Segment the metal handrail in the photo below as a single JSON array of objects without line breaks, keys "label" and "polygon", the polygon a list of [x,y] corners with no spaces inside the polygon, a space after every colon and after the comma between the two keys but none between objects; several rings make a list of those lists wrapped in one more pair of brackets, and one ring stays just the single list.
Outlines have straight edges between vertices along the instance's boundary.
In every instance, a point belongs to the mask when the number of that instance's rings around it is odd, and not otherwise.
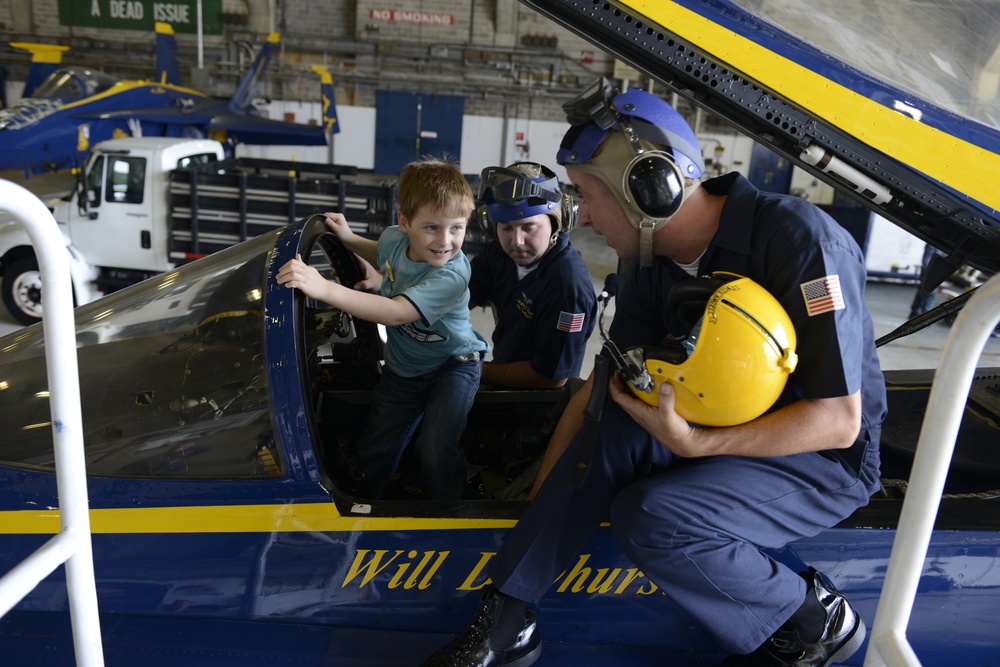
[{"label": "metal handrail", "polygon": [[951,329],[933,382],[897,529],[864,663],[865,667],[920,667],[920,662],[906,637],[906,631],[966,402],[979,358],[992,332],[1000,321],[1000,273],[979,287],[959,314]]},{"label": "metal handrail", "polygon": [[71,284],[66,246],[57,224],[48,208],[26,188],[0,179],[0,210],[11,215],[25,226],[34,246],[45,289],[43,325],[61,530],[57,534],[0,579],[0,617],[8,612],[61,564],[65,563],[67,589],[77,665],[81,667],[103,667],[104,663],[94,570],[82,426],[82,418]]}]

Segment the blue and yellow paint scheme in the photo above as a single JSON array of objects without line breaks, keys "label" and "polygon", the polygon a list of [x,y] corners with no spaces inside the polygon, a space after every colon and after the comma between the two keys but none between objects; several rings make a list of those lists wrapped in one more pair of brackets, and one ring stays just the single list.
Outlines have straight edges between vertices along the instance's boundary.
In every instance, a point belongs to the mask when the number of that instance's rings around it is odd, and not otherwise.
[{"label": "blue and yellow paint scheme", "polygon": [[[383,501],[360,497],[352,485],[350,445],[362,426],[381,357],[375,329],[276,284],[276,269],[297,253],[353,285],[359,267],[317,219],[307,219],[111,295],[76,311],[95,566],[108,665],[214,664],[414,665],[466,624],[485,579],[484,568],[525,506],[522,500],[427,501],[401,493]],[[838,157],[889,189],[891,205],[854,191],[872,209],[897,209],[890,218],[980,266],[996,269],[994,199],[971,175],[940,166],[881,135],[902,130],[936,146],[980,145],[988,166],[997,152],[989,129],[958,130],[926,109],[923,128],[881,112],[874,78],[849,86],[851,68],[833,77],[826,63],[810,63],[807,48],[730,2],[593,3],[529,3],[663,81],[671,81],[739,126],[759,133],[763,122],[775,147],[797,157],[812,142],[826,149],[836,136]],[[925,665],[993,665],[1000,651],[996,612],[1000,580],[1000,461],[995,446],[1000,415],[996,369],[985,369],[975,378],[909,625],[912,647]],[[543,597],[545,649],[541,664],[717,665],[723,654],[711,638],[627,560],[604,525]],[[886,372],[891,410],[883,431],[883,492],[842,524],[770,554],[793,567],[815,566],[829,576],[871,624],[880,594],[934,371]],[[0,340],[0,573],[6,572],[59,529],[40,325]],[[550,393],[483,390],[477,396],[466,441],[469,460],[482,467],[481,478],[506,481],[527,458],[539,454],[519,435],[533,416],[546,415],[556,397]],[[63,574],[59,569],[0,621],[3,665],[73,664]],[[878,122],[855,128],[808,91],[817,86],[842,95]],[[733,77],[692,71],[677,45],[712,72],[725,68]],[[645,38],[673,42],[666,57],[648,50]],[[955,204],[948,212],[917,225],[918,216]],[[739,108],[756,85],[756,99],[745,109]],[[681,36],[662,38],[667,25]],[[787,76],[803,86],[781,86]],[[848,664],[861,665],[862,650]]]},{"label": "blue and yellow paint scheme", "polygon": [[[77,309],[77,333],[98,596],[108,664],[175,659],[181,647],[195,657],[240,655],[240,664],[264,664],[280,649],[310,664],[412,664],[464,625],[486,580],[483,569],[524,507],[524,500],[478,500],[446,503],[403,497],[377,501],[353,495],[341,446],[357,433],[378,361],[378,332],[275,283],[276,268],[298,253],[352,285],[357,269],[350,256],[316,217],[242,244]],[[712,639],[623,556],[604,526],[544,597],[546,653],[556,663],[603,655],[622,664],[642,664],[652,656],[685,664],[722,658]],[[996,590],[1000,587],[1000,503],[976,485],[992,482],[988,457],[966,462],[975,474],[956,473],[954,496],[946,498],[910,626],[916,649],[929,663],[959,656],[963,664],[987,664],[1000,647],[995,631]],[[7,571],[59,529],[40,325],[0,338],[0,418],[7,434],[0,444],[0,573]],[[874,613],[901,503],[898,484],[886,480],[886,493],[842,525],[773,554],[794,566],[814,565],[828,574],[870,620]],[[0,641],[11,664],[31,664],[42,645],[53,664],[72,664],[63,576],[59,569],[0,622]],[[517,435],[524,413],[546,413],[552,393],[481,390],[470,420],[469,458],[499,476],[527,452]],[[911,418],[925,402],[929,378],[907,377],[897,387],[899,421],[886,426],[886,441],[902,474],[918,427]],[[996,429],[980,407],[970,410],[971,436],[958,455],[975,458]],[[323,661],[325,656],[355,655],[352,662]]]},{"label": "blue and yellow paint scheme", "polygon": [[[626,0],[600,3],[583,0],[523,0],[527,4],[637,70],[737,128],[852,199],[940,249],[948,260],[942,278],[968,264],[992,276],[1000,267],[1000,195],[993,182],[1000,167],[1000,109],[994,83],[1000,76],[995,40],[986,28],[977,32],[976,8],[912,7],[910,12],[927,14],[898,22],[877,19],[880,9],[867,3],[830,3],[819,0],[752,2],[733,0]],[[963,44],[942,48],[940,35],[918,33],[915,27],[939,24],[963,26]]]},{"label": "blue and yellow paint scheme", "polygon": [[39,43],[17,42],[11,42],[10,47],[27,51],[32,55],[31,65],[21,96],[25,98],[30,98],[34,92],[53,72],[57,70],[62,61],[62,54],[69,50],[69,46]]},{"label": "blue and yellow paint scheme", "polygon": [[[263,77],[280,41],[278,32],[269,35],[230,100],[217,98],[183,85],[176,57],[176,41],[170,24],[157,23],[157,74],[152,80],[116,80],[104,73],[80,66],[59,67],[48,74],[48,78],[11,108],[0,111],[0,170],[21,168],[34,173],[81,166],[90,147],[103,140],[131,136],[205,137],[219,140],[261,145],[326,145],[329,131],[340,128],[325,115],[323,127],[269,119],[256,114],[253,103]],[[22,45],[33,52],[33,67],[52,67],[53,48],[40,49],[35,45]],[[332,80],[322,84],[322,95],[332,100]]]}]

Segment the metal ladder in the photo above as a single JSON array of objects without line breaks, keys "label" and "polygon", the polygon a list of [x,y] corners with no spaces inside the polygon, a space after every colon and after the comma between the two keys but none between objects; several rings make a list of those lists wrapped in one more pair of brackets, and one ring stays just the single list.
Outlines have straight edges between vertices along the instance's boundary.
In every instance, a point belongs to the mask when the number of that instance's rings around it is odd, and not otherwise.
[{"label": "metal ladder", "polygon": [[934,378],[897,529],[864,663],[865,667],[919,667],[921,663],[906,638],[906,630],[953,452],[958,431],[978,360],[992,332],[1000,320],[1000,273],[976,290],[957,317],[947,340]]},{"label": "metal ladder", "polygon": [[10,214],[25,226],[35,248],[45,290],[45,314],[43,324],[61,531],[0,579],[0,617],[6,614],[45,578],[64,562],[76,660],[78,667],[103,667],[104,663],[95,581],[82,428],[82,418],[71,284],[65,243],[52,214],[40,200],[25,188],[5,180],[0,180],[0,210]]}]

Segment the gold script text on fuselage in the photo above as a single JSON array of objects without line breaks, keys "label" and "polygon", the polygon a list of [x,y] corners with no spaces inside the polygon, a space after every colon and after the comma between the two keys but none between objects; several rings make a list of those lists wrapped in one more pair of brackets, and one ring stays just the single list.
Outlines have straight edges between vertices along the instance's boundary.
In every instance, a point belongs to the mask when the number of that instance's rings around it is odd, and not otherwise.
[{"label": "gold script text on fuselage", "polygon": [[[375,549],[362,549],[357,551],[341,587],[355,585],[360,588],[374,582],[381,582],[387,577],[386,587],[390,589],[411,589],[426,590],[436,583],[448,586],[454,585],[455,590],[477,591],[491,582],[484,571],[496,552],[481,552],[479,560],[469,571],[457,573],[445,564],[451,551],[430,551]],[[658,591],[657,586],[646,578],[638,568],[606,567],[591,567],[592,554],[580,554],[573,566],[559,575],[554,583],[558,593],[586,594],[649,595]]]}]

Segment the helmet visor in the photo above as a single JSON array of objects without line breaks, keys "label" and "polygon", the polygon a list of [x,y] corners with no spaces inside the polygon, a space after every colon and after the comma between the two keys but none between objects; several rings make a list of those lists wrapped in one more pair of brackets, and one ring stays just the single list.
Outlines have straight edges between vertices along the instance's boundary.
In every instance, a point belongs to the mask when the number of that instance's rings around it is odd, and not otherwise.
[{"label": "helmet visor", "polygon": [[523,173],[511,169],[500,167],[490,167],[482,171],[479,195],[479,200],[484,201],[489,198],[501,203],[516,204],[532,198],[554,203],[559,202],[562,194],[547,189]]},{"label": "helmet visor", "polygon": [[605,77],[601,77],[576,97],[562,105],[564,111],[570,124],[575,126],[592,123],[603,130],[607,130],[617,124],[617,115],[612,106],[612,100],[618,92]]}]

